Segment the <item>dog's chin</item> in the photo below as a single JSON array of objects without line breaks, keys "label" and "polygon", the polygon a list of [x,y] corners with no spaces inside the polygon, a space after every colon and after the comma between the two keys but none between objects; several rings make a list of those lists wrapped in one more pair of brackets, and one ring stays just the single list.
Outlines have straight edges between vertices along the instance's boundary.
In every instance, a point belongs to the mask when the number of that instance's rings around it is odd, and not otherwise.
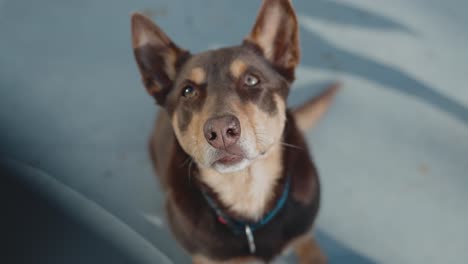
[{"label": "dog's chin", "polygon": [[215,170],[219,173],[223,174],[232,173],[244,170],[245,169],[250,165],[251,161],[243,157],[239,157],[231,160],[222,161],[218,161],[212,164],[212,168]]}]

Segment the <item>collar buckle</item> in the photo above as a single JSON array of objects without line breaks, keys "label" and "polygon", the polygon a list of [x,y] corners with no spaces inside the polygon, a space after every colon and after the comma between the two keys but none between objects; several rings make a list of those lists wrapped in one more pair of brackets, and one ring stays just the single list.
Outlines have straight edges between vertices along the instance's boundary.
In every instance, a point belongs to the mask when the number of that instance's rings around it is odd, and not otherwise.
[{"label": "collar buckle", "polygon": [[248,244],[250,253],[253,254],[255,253],[256,249],[256,247],[254,239],[253,233],[249,225],[246,225],[245,228],[245,232],[247,239]]}]

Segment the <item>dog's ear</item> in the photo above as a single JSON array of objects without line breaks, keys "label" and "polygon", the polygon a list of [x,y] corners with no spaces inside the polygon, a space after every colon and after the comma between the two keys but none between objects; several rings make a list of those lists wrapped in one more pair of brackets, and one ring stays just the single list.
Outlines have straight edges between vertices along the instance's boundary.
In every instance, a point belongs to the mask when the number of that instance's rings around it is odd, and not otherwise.
[{"label": "dog's ear", "polygon": [[132,44],[136,61],[142,77],[143,82],[149,94],[155,98],[158,104],[163,105],[168,93],[171,88],[176,75],[177,67],[181,64],[183,60],[189,56],[188,52],[177,47],[163,31],[149,19],[137,13],[132,15],[131,22],[132,40]]},{"label": "dog's ear", "polygon": [[299,39],[298,24],[296,15],[292,6],[291,0],[264,0],[258,15],[254,26],[249,36],[246,38],[245,43],[249,44],[253,44],[260,49],[264,57],[281,70],[293,75],[295,67],[298,65],[300,58]]}]

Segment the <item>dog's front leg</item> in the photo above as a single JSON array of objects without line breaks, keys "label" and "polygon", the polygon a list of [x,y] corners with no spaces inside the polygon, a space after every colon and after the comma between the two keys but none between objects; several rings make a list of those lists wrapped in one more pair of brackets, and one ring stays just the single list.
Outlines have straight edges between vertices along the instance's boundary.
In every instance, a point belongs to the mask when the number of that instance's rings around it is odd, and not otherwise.
[{"label": "dog's front leg", "polygon": [[195,264],[217,264],[221,262],[216,262],[209,259],[203,256],[199,255],[195,255],[193,256],[192,257],[192,263]]},{"label": "dog's front leg", "polygon": [[298,258],[300,264],[323,264],[327,263],[326,257],[316,242],[311,234],[306,234],[295,241],[292,246],[294,251]]},{"label": "dog's front leg", "polygon": [[264,263],[260,261],[259,260],[252,257],[241,257],[233,259],[226,261],[215,261],[208,258],[204,256],[199,255],[196,255],[192,256],[192,263],[195,264],[251,264]]}]

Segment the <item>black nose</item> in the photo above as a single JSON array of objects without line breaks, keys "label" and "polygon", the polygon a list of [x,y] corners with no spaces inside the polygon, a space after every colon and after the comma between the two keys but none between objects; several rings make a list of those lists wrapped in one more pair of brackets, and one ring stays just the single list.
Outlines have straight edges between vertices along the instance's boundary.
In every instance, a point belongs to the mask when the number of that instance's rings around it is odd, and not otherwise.
[{"label": "black nose", "polygon": [[240,136],[241,130],[239,120],[235,116],[231,115],[226,115],[224,116],[212,118],[207,121],[204,126],[204,134],[207,142],[215,148],[219,149],[223,149],[227,148],[231,146],[237,142]]}]

